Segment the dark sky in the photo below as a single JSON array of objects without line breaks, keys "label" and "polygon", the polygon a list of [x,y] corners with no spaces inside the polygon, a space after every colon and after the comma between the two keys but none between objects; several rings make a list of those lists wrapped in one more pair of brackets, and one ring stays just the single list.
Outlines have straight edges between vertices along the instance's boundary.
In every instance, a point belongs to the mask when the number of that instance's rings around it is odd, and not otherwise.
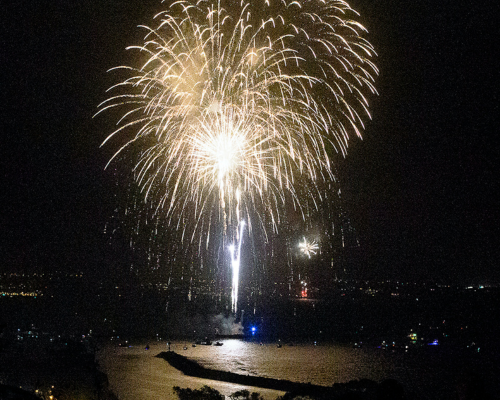
[{"label": "dark sky", "polygon": [[[379,95],[372,103],[373,120],[367,124],[363,141],[352,140],[349,154],[340,167],[344,197],[354,225],[360,235],[366,277],[431,279],[465,282],[500,281],[498,241],[498,213],[496,163],[498,152],[498,92],[499,58],[497,14],[485,1],[465,6],[456,1],[355,0],[351,5],[361,13],[361,21],[370,31],[369,39],[377,50],[380,73],[377,83]],[[135,26],[150,23],[153,15],[162,8],[159,0],[137,1],[48,1],[18,0],[2,6],[3,19],[0,24],[1,78],[1,204],[0,264],[2,269],[31,268],[36,265],[51,268],[99,269],[106,257],[101,233],[113,204],[112,180],[103,168],[112,149],[100,149],[99,145],[112,127],[105,118],[91,118],[114,79],[105,70],[127,62],[126,46],[137,42],[142,34]]]},{"label": "dark sky", "polygon": [[363,9],[372,35],[372,40],[379,53],[380,78],[379,85],[380,95],[373,106],[373,122],[369,125],[363,142],[357,143],[348,157],[346,178],[351,202],[359,212],[360,227],[366,235],[370,258],[389,272],[405,271],[407,275],[459,281],[499,277],[497,269],[498,249],[498,213],[496,163],[498,152],[497,140],[499,56],[495,10],[485,3],[464,6],[462,2],[446,1],[359,2],[358,9]]}]

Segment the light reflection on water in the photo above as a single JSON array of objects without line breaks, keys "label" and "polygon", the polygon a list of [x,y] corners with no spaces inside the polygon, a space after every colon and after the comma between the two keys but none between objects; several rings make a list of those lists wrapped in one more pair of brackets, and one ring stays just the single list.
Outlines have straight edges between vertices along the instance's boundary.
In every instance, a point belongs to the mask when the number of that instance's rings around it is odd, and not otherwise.
[{"label": "light reflection on water", "polygon": [[[208,368],[223,370],[241,374],[255,375],[328,386],[338,382],[346,382],[350,380],[366,378],[379,381],[393,375],[395,368],[382,353],[370,352],[359,349],[353,349],[347,346],[331,345],[320,346],[306,345],[284,346],[278,349],[275,344],[261,345],[234,339],[224,341],[223,346],[209,346],[199,345],[192,347],[190,343],[180,342],[172,342],[171,346],[172,350],[198,362]],[[108,377],[111,388],[120,400],[140,399],[144,400],[171,399],[177,398],[172,391],[173,386],[187,387],[195,389],[205,385],[211,386],[227,396],[238,390],[246,389],[259,392],[267,400],[275,399],[284,392],[258,388],[252,388],[235,384],[208,380],[185,376],[179,371],[170,366],[165,360],[155,357],[159,353],[168,349],[165,342],[150,343],[150,350],[145,350],[146,343],[135,345],[129,348],[109,345],[100,352],[99,357],[101,367]]]},{"label": "light reflection on water", "polygon": [[284,345],[280,349],[274,344],[260,344],[233,339],[223,341],[224,345],[219,347],[207,346],[188,347],[185,351],[177,349],[182,354],[198,362],[208,368],[228,371],[233,373],[254,375],[320,385],[329,386],[339,382],[345,382],[355,379],[367,378],[377,381],[385,378],[393,373],[394,365],[386,359],[384,355],[374,351],[370,352],[341,345]]},{"label": "light reflection on water", "polygon": [[[258,392],[267,400],[274,400],[285,392],[251,387],[229,383],[198,378],[187,376],[171,366],[163,359],[156,357],[160,352],[168,350],[165,342],[150,343],[150,350],[145,350],[146,343],[129,347],[117,347],[116,344],[111,344],[103,348],[98,355],[99,364],[103,372],[107,374],[110,388],[119,400],[171,400],[179,400],[171,388],[176,387],[198,389],[205,385],[211,386],[227,397],[236,391],[245,389]],[[170,348],[178,353],[184,354],[182,349],[185,343],[174,343]],[[187,353],[191,352],[192,347],[188,347]],[[201,349],[200,346],[193,350]],[[207,353],[207,347],[204,352]]]},{"label": "light reflection on water", "polygon": [[[223,346],[210,346],[198,345],[193,348],[189,342],[173,342],[170,349],[209,368],[237,373],[329,386],[335,383],[344,383],[353,380],[368,379],[378,382],[391,377],[402,383],[408,393],[412,393],[412,399],[449,399],[472,366],[471,361],[483,368],[482,373],[492,393],[500,393],[499,375],[500,367],[490,361],[484,364],[488,357],[477,360],[468,356],[464,358],[449,350],[436,348],[423,348],[417,352],[392,351],[373,348],[369,349],[359,349],[344,345],[332,344],[315,346],[311,344],[289,346],[284,343],[282,348],[277,348],[275,344],[260,344],[233,339],[225,340]],[[98,355],[101,368],[108,376],[110,387],[120,400],[142,400],[177,399],[172,390],[173,386],[196,389],[207,384],[227,396],[239,390],[257,391],[267,400],[275,400],[283,392],[185,376],[162,359],[154,356],[168,349],[166,342],[152,342],[149,350],[145,350],[146,343],[136,344],[129,348],[111,344],[102,349]]]}]

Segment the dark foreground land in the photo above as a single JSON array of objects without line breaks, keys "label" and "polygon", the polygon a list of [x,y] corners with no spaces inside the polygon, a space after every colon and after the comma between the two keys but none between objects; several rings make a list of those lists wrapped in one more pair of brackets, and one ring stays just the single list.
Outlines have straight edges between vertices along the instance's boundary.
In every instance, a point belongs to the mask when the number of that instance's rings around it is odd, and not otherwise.
[{"label": "dark foreground land", "polygon": [[109,391],[107,377],[99,369],[92,352],[79,341],[73,339],[61,340],[54,342],[33,338],[20,341],[2,341],[0,369],[0,399],[55,399],[60,400],[69,399],[92,400],[96,399],[105,400],[117,400],[115,396]]}]

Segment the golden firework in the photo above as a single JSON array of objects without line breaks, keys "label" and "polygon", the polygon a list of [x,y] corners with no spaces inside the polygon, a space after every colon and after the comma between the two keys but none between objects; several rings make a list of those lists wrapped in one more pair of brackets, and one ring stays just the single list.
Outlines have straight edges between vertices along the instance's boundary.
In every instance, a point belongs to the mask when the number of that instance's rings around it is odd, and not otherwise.
[{"label": "golden firework", "polygon": [[138,67],[117,67],[127,71],[130,76],[111,88],[113,95],[101,104],[99,112],[119,107],[121,115],[117,129],[108,136],[103,144],[116,137],[125,136],[126,140],[109,162],[128,149],[135,157],[134,173],[147,201],[153,202],[156,211],[164,211],[168,221],[180,227],[179,220],[188,216],[192,221],[192,239],[201,227],[211,223],[215,209],[218,221],[235,236],[239,221],[244,218],[252,228],[251,214],[257,215],[260,225],[268,223],[276,230],[286,200],[300,209],[303,203],[311,200],[316,203],[317,184],[334,178],[331,165],[333,154],[346,154],[349,136],[353,133],[360,137],[365,117],[369,117],[367,94],[375,93],[374,78],[377,72],[374,49],[364,36],[366,29],[353,18],[358,15],[346,2],[337,0],[279,1],[186,0],[173,2],[166,10],[156,16],[157,28],[144,27],[147,33],[141,45],[132,47],[143,61]]}]

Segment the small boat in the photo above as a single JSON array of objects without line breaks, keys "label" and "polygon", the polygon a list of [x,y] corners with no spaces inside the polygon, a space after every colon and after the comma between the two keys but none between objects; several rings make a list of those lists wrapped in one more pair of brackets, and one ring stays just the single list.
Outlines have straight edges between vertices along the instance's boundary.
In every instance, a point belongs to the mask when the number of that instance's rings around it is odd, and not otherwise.
[{"label": "small boat", "polygon": [[212,341],[207,338],[204,338],[206,339],[196,341],[196,344],[199,345],[212,345]]},{"label": "small boat", "polygon": [[212,345],[217,346],[221,346],[224,344],[222,342],[218,341],[217,341]]}]

